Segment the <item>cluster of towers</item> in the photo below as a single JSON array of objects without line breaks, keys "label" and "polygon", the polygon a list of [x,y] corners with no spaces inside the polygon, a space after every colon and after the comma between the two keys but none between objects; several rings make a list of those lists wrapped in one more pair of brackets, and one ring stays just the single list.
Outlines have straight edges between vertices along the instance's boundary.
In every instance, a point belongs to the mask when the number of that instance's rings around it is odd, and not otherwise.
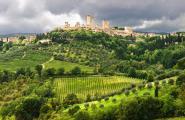
[{"label": "cluster of towers", "polygon": [[95,22],[94,17],[90,15],[87,15],[86,18],[86,23],[81,25],[78,21],[75,25],[75,26],[72,27],[68,22],[65,22],[64,29],[75,29],[82,28],[96,30],[96,31],[101,30],[106,30],[110,29],[110,24],[108,20],[103,20],[102,22],[102,26],[98,26]]},{"label": "cluster of towers", "polygon": [[120,29],[112,28],[110,26],[110,22],[108,20],[104,20],[102,21],[102,25],[97,25],[93,16],[89,15],[86,16],[86,20],[85,24],[81,24],[78,22],[73,26],[72,26],[67,22],[66,21],[63,29],[66,30],[82,29],[90,29],[95,32],[102,32],[102,31],[108,34],[113,35],[119,35],[123,36],[134,35],[137,33],[134,33],[131,27],[124,27],[124,29]]}]

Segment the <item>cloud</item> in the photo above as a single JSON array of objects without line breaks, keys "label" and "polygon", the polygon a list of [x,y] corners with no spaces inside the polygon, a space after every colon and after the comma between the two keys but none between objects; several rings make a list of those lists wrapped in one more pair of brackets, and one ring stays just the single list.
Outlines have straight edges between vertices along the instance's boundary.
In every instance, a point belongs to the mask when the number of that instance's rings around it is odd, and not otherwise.
[{"label": "cloud", "polygon": [[185,14],[183,14],[181,15],[175,19],[169,19],[164,17],[158,20],[148,20],[148,21],[146,20],[142,21],[142,23],[140,25],[132,27],[136,30],[142,31],[157,32],[163,32],[168,31],[166,32],[170,31],[169,32],[181,31],[185,31],[185,22],[184,24],[185,18]]},{"label": "cloud", "polygon": [[60,14],[55,14],[47,9],[46,2],[47,1],[42,0],[37,2],[37,4],[32,0],[15,0],[10,3],[9,4],[7,9],[5,10],[1,10],[0,13],[0,33],[4,34],[9,33],[16,33],[23,32],[21,33],[34,32],[32,33],[39,32],[45,32],[54,28],[55,27],[59,27],[63,25],[65,21],[69,21],[72,25],[73,24],[78,21],[82,23],[83,21],[78,13],[73,12],[73,11],[65,13],[61,12]]},{"label": "cloud", "polygon": [[96,22],[100,24],[102,19],[106,19],[110,20],[112,26],[132,26],[135,30],[144,31],[168,32],[184,30],[185,28],[184,22],[185,18],[185,6],[184,8],[185,1],[183,0],[137,0],[76,0],[5,0],[0,0],[0,34],[12,33],[25,32],[44,32],[49,30],[57,26],[62,26],[66,20],[73,24],[78,21],[84,23],[84,16],[90,14],[96,17]]},{"label": "cloud", "polygon": [[141,22],[143,23],[142,24],[138,26],[133,27],[133,29],[138,30],[139,29],[143,29],[150,28],[154,26],[159,25],[164,21],[160,20],[148,20],[150,21],[145,20]]}]

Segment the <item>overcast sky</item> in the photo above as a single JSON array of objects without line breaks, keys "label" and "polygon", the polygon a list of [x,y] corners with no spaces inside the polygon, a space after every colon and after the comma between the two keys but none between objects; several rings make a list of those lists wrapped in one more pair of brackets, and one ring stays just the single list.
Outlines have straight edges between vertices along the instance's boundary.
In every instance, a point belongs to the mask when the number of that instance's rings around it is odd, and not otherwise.
[{"label": "overcast sky", "polygon": [[57,26],[62,26],[66,20],[73,24],[78,21],[82,23],[84,22],[85,15],[89,14],[95,16],[97,23],[101,24],[101,19],[106,19],[110,20],[112,26],[132,26],[135,30],[139,31],[160,32],[164,32],[185,31],[185,0],[0,0],[0,34],[17,33],[27,33],[44,32],[52,29]]}]

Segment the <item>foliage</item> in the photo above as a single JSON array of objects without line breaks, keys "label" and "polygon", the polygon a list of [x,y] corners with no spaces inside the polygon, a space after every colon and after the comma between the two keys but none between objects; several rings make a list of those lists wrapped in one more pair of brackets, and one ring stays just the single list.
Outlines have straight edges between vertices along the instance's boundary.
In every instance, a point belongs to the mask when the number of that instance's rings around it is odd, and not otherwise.
[{"label": "foliage", "polygon": [[79,67],[75,67],[71,70],[71,74],[74,75],[80,75],[82,73],[80,68]]},{"label": "foliage", "polygon": [[75,114],[75,120],[90,120],[90,116],[88,112],[84,111],[79,111],[79,112]]},{"label": "foliage", "polygon": [[57,71],[57,75],[64,75],[65,71],[65,69],[63,68],[59,68]]},{"label": "foliage", "polygon": [[179,76],[176,81],[176,84],[180,86],[184,84],[185,84],[185,73],[183,73],[180,75]]},{"label": "foliage", "polygon": [[80,107],[78,106],[74,106],[74,107],[69,109],[68,113],[71,115],[73,115],[80,110]]},{"label": "foliage", "polygon": [[41,75],[43,67],[42,65],[39,65],[35,66],[35,69],[40,77],[41,77]]},{"label": "foliage", "polygon": [[64,98],[63,103],[63,104],[67,106],[70,105],[76,104],[80,102],[76,95],[74,94],[69,94]]},{"label": "foliage", "polygon": [[118,111],[120,112],[119,115],[119,119],[130,120],[145,120],[152,119],[160,117],[160,109],[162,108],[163,104],[163,102],[157,99],[156,99],[150,97],[146,98],[138,98],[131,101],[125,105],[124,106],[123,110]]}]

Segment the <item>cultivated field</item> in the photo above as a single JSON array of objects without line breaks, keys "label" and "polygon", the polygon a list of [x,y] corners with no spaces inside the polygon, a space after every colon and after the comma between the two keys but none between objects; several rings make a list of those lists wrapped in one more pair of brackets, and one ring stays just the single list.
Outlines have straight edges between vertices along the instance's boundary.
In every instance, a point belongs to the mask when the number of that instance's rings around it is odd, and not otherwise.
[{"label": "cultivated field", "polygon": [[68,78],[64,78],[56,79],[54,84],[55,86],[55,92],[56,92],[59,99],[60,100],[62,101],[67,95],[68,94],[72,93],[76,94],[79,98],[85,99],[86,98],[88,94],[92,96],[94,96],[99,95],[97,96],[105,95],[116,92],[131,85],[131,83],[139,84],[141,82],[139,79],[135,79],[122,76],[101,77],[98,76],[94,77],[84,77]]}]

